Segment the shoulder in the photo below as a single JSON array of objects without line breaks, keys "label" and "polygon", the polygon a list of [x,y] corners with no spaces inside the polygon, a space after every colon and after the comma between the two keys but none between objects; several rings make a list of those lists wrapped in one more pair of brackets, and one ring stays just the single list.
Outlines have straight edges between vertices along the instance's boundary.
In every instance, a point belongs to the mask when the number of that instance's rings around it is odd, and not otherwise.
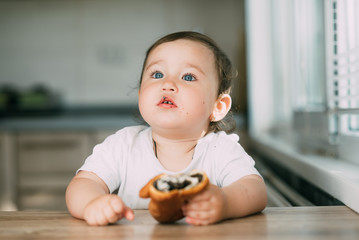
[{"label": "shoulder", "polygon": [[105,143],[107,141],[112,141],[121,140],[126,142],[132,139],[134,139],[140,135],[143,135],[150,134],[150,128],[147,126],[139,125],[137,126],[132,126],[123,128],[119,130],[115,133],[109,136],[105,139]]},{"label": "shoulder", "polygon": [[139,139],[144,136],[150,134],[149,127],[145,126],[129,126],[131,127],[126,127],[121,129],[114,133],[106,137],[103,142],[96,145],[94,149],[95,150],[99,148],[104,149],[113,149],[122,150],[127,147],[132,145],[137,139]]},{"label": "shoulder", "polygon": [[221,165],[228,161],[235,159],[246,157],[246,153],[242,146],[239,143],[239,136],[236,134],[228,134],[223,131],[219,131],[221,132],[207,134],[206,136],[199,140],[198,144],[198,148],[199,152],[203,152],[207,159],[211,159],[213,163],[217,162],[221,162]]},{"label": "shoulder", "polygon": [[212,168],[215,175],[215,181],[218,186],[226,186],[243,177],[249,175],[254,174],[259,175],[258,171],[254,168],[255,162],[247,153],[239,143],[239,136],[236,134],[227,134],[224,132],[218,132],[209,134],[208,134],[204,140],[208,142],[206,150],[206,160],[211,163]]},{"label": "shoulder", "polygon": [[203,138],[200,143],[202,146],[200,147],[206,151],[206,156],[211,159],[218,164],[218,161],[222,165],[234,160],[238,161],[246,161],[250,158],[239,142],[239,136],[236,134],[228,134],[222,131],[215,133],[210,133]]},{"label": "shoulder", "polygon": [[236,146],[240,146],[238,140],[239,142],[239,136],[236,134],[228,134],[223,131],[222,131],[215,133],[213,132],[208,134],[200,140],[201,143],[210,145],[211,146],[220,146],[225,147]]},{"label": "shoulder", "polygon": [[119,130],[114,134],[117,135],[127,135],[134,136],[146,131],[147,130],[149,130],[149,126],[139,125],[137,126],[131,126],[123,128]]}]

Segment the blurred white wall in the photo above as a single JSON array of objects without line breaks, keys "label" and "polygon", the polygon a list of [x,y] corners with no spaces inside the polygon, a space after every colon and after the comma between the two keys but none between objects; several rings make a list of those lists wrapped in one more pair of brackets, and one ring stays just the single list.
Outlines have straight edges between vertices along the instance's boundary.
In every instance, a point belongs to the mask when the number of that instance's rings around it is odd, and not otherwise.
[{"label": "blurred white wall", "polygon": [[27,88],[38,83],[44,84],[55,91],[61,93],[63,102],[67,105],[104,105],[108,104],[133,105],[137,104],[137,87],[145,51],[158,38],[168,33],[183,30],[196,30],[205,33],[214,38],[229,56],[237,69],[239,56],[245,49],[239,49],[243,46],[244,32],[243,1],[233,0],[218,1],[214,0],[184,0],[180,1],[172,0],[117,0],[68,0],[64,1],[54,0],[18,0],[16,1],[0,1],[0,86],[6,83],[11,83],[20,88]]}]

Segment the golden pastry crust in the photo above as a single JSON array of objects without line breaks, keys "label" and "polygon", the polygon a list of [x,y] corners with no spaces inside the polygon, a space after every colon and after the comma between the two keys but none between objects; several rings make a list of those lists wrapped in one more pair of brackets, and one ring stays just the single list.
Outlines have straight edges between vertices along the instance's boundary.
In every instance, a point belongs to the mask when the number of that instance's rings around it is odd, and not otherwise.
[{"label": "golden pastry crust", "polygon": [[[162,174],[158,175],[153,178],[141,189],[139,194],[141,198],[151,198],[149,205],[149,210],[151,214],[158,222],[163,223],[169,223],[174,222],[184,217],[181,208],[187,199],[199,193],[205,189],[209,184],[209,180],[205,172],[201,171],[193,171],[189,174],[185,174],[173,175]],[[198,178],[198,183],[194,183],[192,187],[188,182],[186,182],[187,186],[179,188],[171,186],[169,189],[161,190],[158,189],[158,180],[162,180],[168,178],[182,178]],[[167,184],[166,179],[165,182]]]}]

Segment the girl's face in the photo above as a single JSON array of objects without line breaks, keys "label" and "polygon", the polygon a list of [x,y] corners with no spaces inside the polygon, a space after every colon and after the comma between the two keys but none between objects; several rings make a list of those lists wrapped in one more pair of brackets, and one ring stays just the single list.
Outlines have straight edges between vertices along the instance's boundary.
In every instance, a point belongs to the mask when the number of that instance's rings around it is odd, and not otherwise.
[{"label": "girl's face", "polygon": [[139,92],[139,108],[142,116],[147,123],[151,126],[154,131],[160,131],[167,132],[171,129],[173,133],[180,134],[192,134],[194,137],[206,133],[217,97],[218,85],[218,80],[213,52],[204,45],[194,41],[181,39],[175,41],[164,43],[156,47],[149,55],[144,68],[142,80]]}]

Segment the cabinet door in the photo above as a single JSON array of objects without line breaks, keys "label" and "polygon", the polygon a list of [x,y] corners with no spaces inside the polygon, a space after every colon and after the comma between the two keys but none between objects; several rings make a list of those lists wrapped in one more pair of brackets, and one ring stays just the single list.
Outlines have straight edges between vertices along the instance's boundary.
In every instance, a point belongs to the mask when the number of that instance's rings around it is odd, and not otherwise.
[{"label": "cabinet door", "polygon": [[42,133],[20,133],[18,137],[18,146],[19,172],[22,173],[49,173],[47,172],[56,173],[74,171],[79,168],[91,151],[90,146],[90,141],[88,133],[84,132],[46,132]]},{"label": "cabinet door", "polygon": [[81,166],[85,159],[90,154],[92,141],[90,133],[84,132],[39,132],[35,133],[19,133],[17,142],[18,148],[18,205],[21,210],[37,209],[46,210],[66,210],[65,197],[65,190],[68,184],[74,175],[76,170]]},{"label": "cabinet door", "polygon": [[15,155],[16,151],[15,146],[15,137],[11,134],[4,132],[0,132],[0,211],[8,211],[17,210],[16,203],[16,166]]}]

